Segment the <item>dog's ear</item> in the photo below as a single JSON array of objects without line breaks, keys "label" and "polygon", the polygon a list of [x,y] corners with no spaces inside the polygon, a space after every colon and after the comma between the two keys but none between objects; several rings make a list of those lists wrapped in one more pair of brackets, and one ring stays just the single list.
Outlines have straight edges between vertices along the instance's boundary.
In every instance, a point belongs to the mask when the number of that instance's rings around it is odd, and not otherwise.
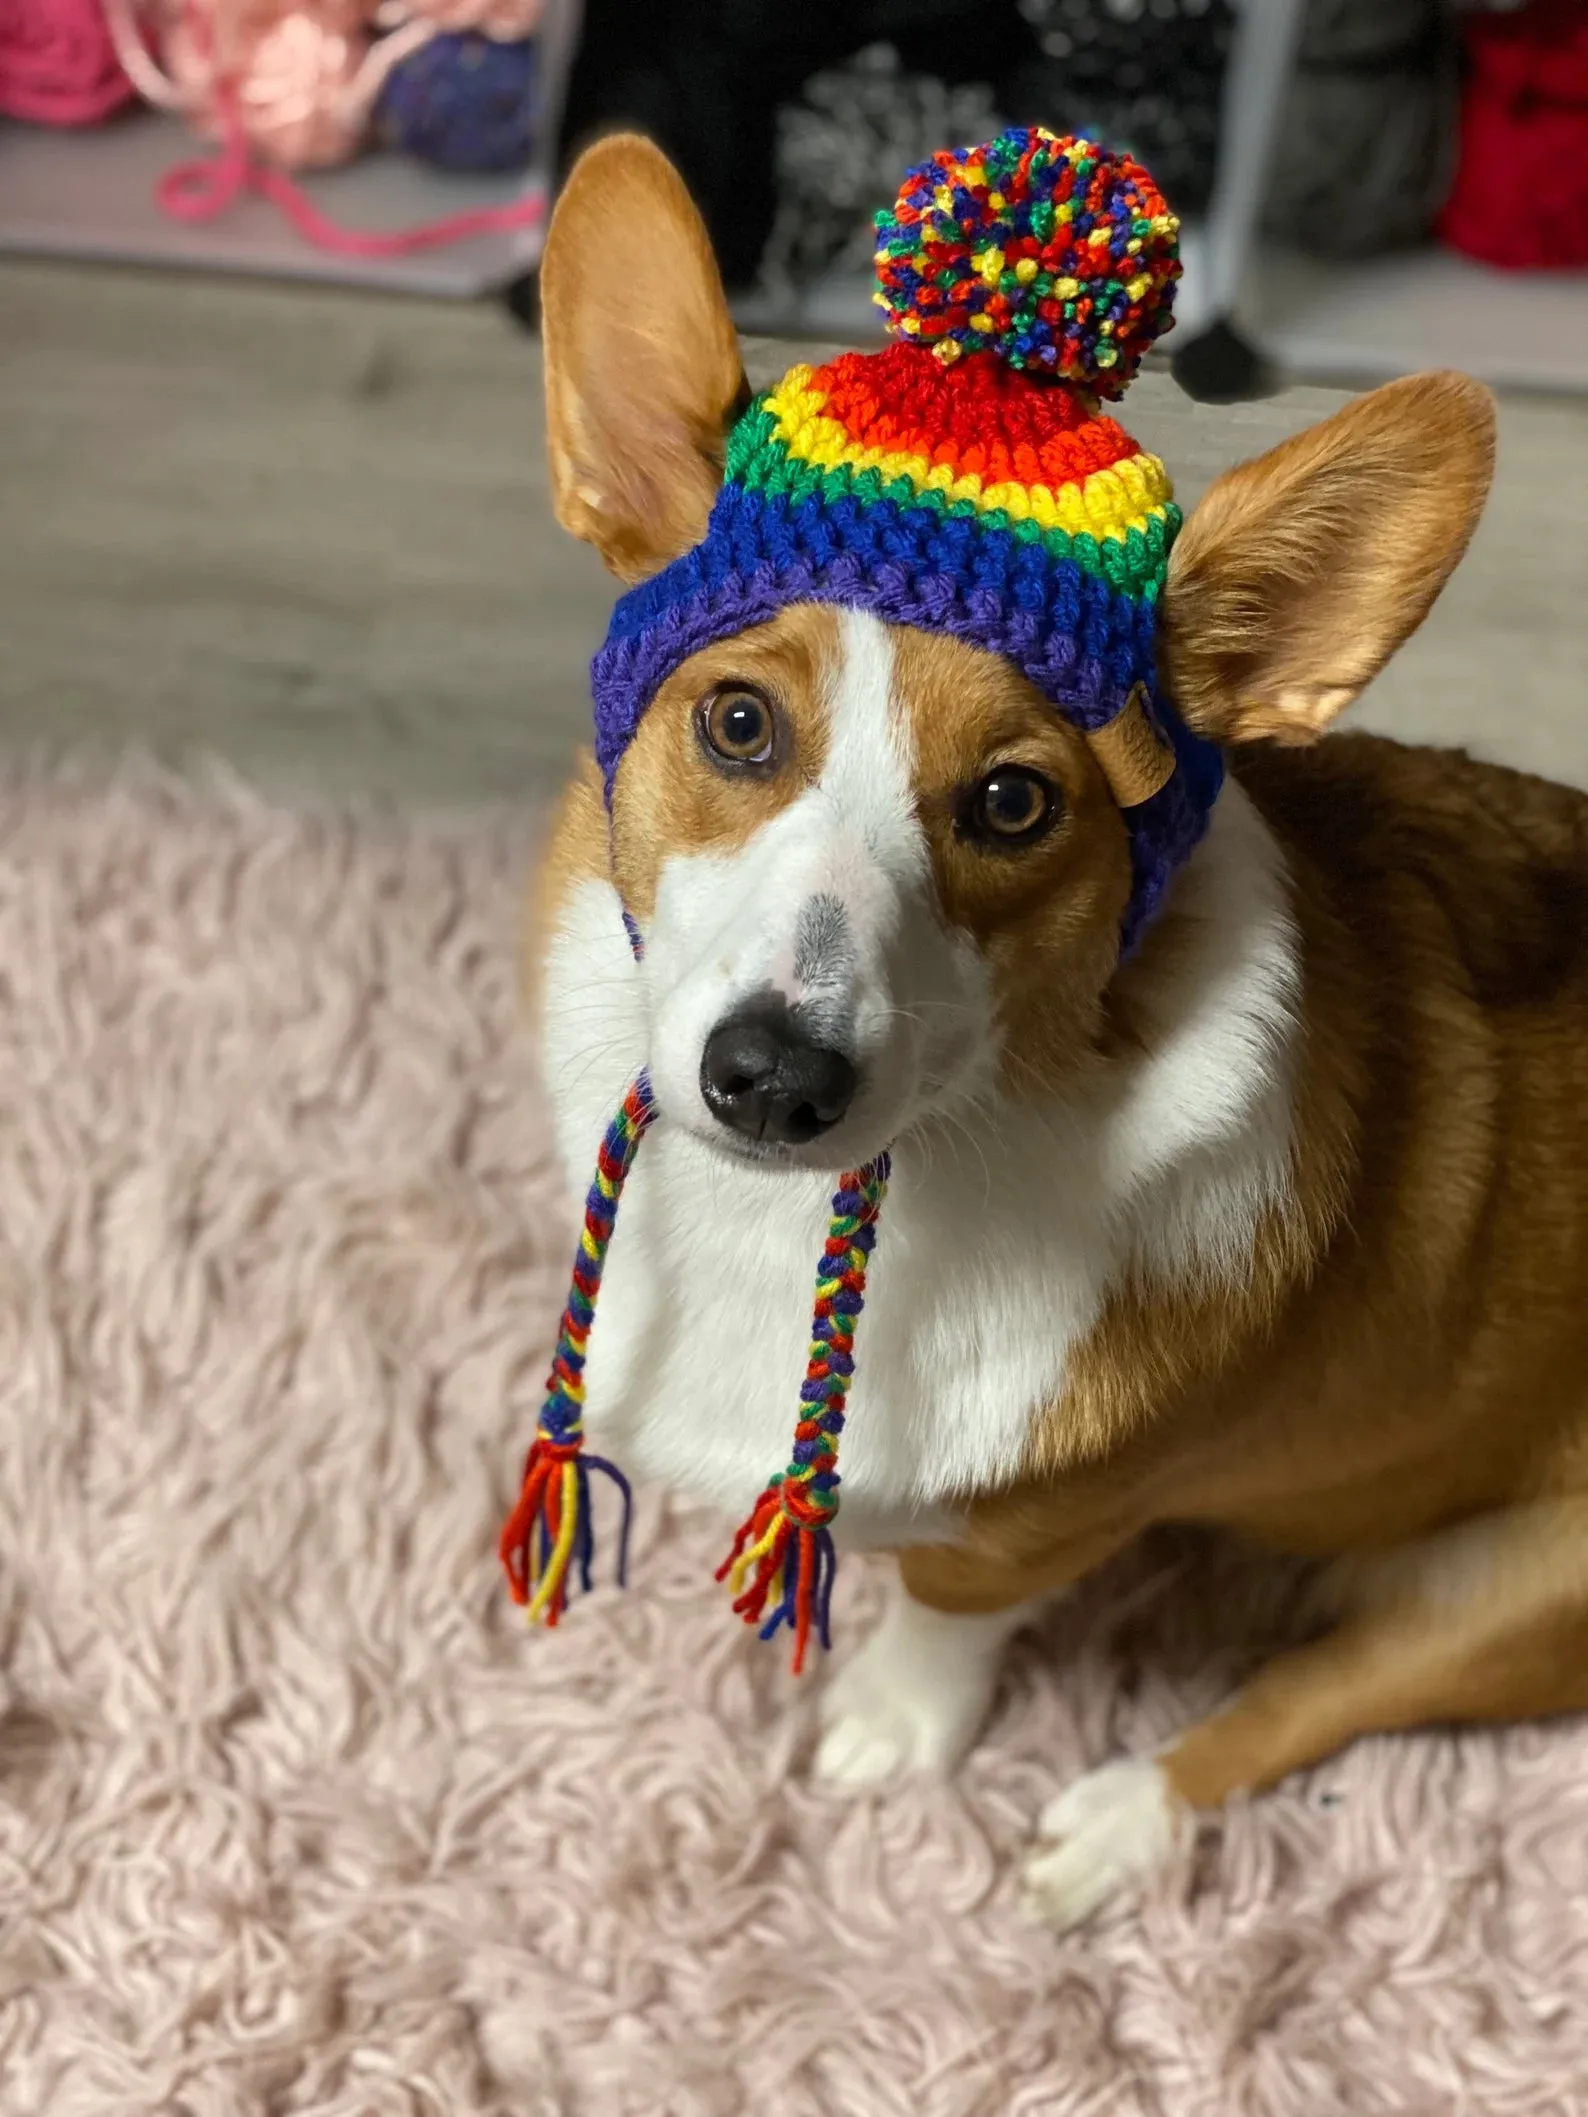
[{"label": "dog's ear", "polygon": [[1495,409],[1489,391],[1458,373],[1431,373],[1395,382],[1354,401],[1330,419],[1215,481],[1173,549],[1164,592],[1160,637],[1165,689],[1189,725],[1223,743],[1267,737],[1292,744],[1312,741],[1349,704],[1423,619],[1469,542],[1489,486],[1494,458]]},{"label": "dog's ear", "polygon": [[575,164],[553,214],[539,276],[554,512],[566,530],[597,547],[611,571],[627,583],[644,577],[700,539],[720,480],[724,432],[744,389],[740,353],[706,229],[680,177],[657,147],[636,135],[613,135],[594,145]]}]

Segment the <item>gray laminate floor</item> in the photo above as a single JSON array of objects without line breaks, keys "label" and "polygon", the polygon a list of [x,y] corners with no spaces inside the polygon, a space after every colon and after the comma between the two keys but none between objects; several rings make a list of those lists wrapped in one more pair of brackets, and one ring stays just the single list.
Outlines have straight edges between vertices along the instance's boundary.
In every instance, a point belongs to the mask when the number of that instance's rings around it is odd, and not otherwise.
[{"label": "gray laminate floor", "polygon": [[[558,533],[546,507],[538,347],[495,310],[221,280],[14,262],[0,264],[0,747],[10,753],[151,749],[177,763],[215,754],[280,793],[428,805],[538,797],[556,777],[585,723],[585,669],[611,597],[597,561]],[[1588,402],[1514,398],[1505,402],[1496,496],[1472,550],[1429,624],[1363,703],[1363,721],[1409,737],[1456,742],[1588,785]],[[1166,457],[1188,501],[1217,469],[1328,412],[1341,395],[1309,388],[1236,410],[1192,406],[1163,374],[1146,375],[1128,401],[1131,429]],[[753,347],[752,373],[773,372],[788,349]]]}]

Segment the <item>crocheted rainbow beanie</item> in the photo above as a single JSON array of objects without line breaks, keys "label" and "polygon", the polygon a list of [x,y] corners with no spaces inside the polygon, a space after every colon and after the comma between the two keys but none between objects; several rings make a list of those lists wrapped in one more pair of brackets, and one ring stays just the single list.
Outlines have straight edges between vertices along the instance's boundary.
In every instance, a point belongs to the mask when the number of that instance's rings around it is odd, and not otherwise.
[{"label": "crocheted rainbow beanie", "polygon": [[619,599],[593,670],[596,751],[608,788],[650,698],[686,657],[797,602],[834,602],[1004,654],[1091,740],[1121,804],[1131,839],[1135,879],[1121,941],[1128,952],[1158,908],[1172,873],[1200,837],[1223,776],[1218,751],[1185,731],[1156,691],[1154,645],[1157,605],[1179,516],[1165,468],[1100,407],[1123,392],[1151,343],[1170,327],[1179,228],[1145,171],[1128,157],[1035,128],[1013,128],[984,146],[943,152],[910,172],[892,212],[878,215],[877,297],[897,344],[791,370],[747,409],[728,438],[725,479],[701,544]]},{"label": "crocheted rainbow beanie", "polygon": [[[961,639],[1009,658],[1088,740],[1119,803],[1130,841],[1134,881],[1121,932],[1122,953],[1133,947],[1204,828],[1223,776],[1219,752],[1184,728],[1157,691],[1154,649],[1157,604],[1179,518],[1165,469],[1100,408],[1123,391],[1149,345],[1170,326],[1178,225],[1141,167],[1085,141],[1017,127],[982,147],[941,153],[909,174],[892,212],[878,215],[878,296],[897,344],[790,372],[746,410],[728,439],[725,480],[699,545],[619,600],[593,670],[596,752],[609,795],[626,748],[657,689],[688,656],[797,602],[826,602]],[[827,1643],[841,1436],[870,1255],[890,1170],[888,1154],[840,1177],[817,1270],[808,1365],[799,1393],[790,1465],[763,1490],[722,1565],[739,1613],[767,1636],[788,1625],[798,1671],[812,1635]],[[629,1494],[615,1466],[583,1453],[584,1357],[622,1186],[657,1106],[642,1073],[604,1138],[539,1427],[500,1550],[514,1596],[534,1619],[558,1622],[571,1578],[591,1581],[590,1470],[604,1471],[623,1496],[622,1576]],[[643,937],[625,913],[636,954]]]}]

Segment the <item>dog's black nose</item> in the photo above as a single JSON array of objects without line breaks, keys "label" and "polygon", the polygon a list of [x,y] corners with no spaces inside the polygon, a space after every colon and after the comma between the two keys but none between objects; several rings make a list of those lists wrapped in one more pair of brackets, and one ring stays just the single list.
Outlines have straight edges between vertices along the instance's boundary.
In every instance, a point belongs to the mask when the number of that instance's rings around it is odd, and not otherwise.
[{"label": "dog's black nose", "polygon": [[753,1139],[796,1145],[811,1141],[836,1123],[848,1109],[856,1088],[856,1068],[841,1052],[815,1041],[779,995],[758,995],[719,1023],[705,1042],[700,1075],[702,1094],[717,1120]]}]

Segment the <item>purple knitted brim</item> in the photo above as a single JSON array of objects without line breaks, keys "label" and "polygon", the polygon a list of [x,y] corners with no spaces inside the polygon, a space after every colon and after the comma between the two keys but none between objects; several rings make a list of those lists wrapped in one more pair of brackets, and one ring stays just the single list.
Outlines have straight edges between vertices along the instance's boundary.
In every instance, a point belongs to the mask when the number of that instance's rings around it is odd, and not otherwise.
[{"label": "purple knitted brim", "polygon": [[[898,563],[865,567],[842,552],[821,569],[805,559],[780,567],[765,561],[749,574],[714,570],[706,580],[693,552],[619,600],[607,640],[592,663],[596,755],[610,803],[614,777],[646,707],[661,685],[691,654],[768,619],[792,603],[821,603],[864,610],[887,621],[947,634],[1007,657],[1084,733],[1105,727],[1123,707],[1142,666],[1133,655],[1128,682],[1077,651],[1075,636],[1050,604],[1037,611],[1016,608],[992,590],[982,596],[952,576],[921,575]],[[1162,904],[1174,872],[1201,838],[1224,775],[1220,751],[1191,733],[1154,693],[1154,710],[1176,753],[1178,768],[1169,783],[1145,802],[1123,811],[1131,846],[1133,886],[1121,930],[1121,953],[1128,956]]]},{"label": "purple knitted brim", "polygon": [[866,611],[884,620],[955,637],[1008,658],[1084,732],[1102,728],[1120,712],[1135,681],[1110,680],[1098,662],[1080,655],[1074,637],[1048,610],[1022,611],[991,590],[979,596],[950,575],[921,577],[899,563],[868,570],[842,556],[821,571],[805,560],[780,569],[765,564],[749,576],[735,573],[658,608],[649,622],[623,637],[614,631],[592,662],[596,756],[608,788],[648,701],[682,662],[707,645],[768,620],[792,603],[825,603]]}]

